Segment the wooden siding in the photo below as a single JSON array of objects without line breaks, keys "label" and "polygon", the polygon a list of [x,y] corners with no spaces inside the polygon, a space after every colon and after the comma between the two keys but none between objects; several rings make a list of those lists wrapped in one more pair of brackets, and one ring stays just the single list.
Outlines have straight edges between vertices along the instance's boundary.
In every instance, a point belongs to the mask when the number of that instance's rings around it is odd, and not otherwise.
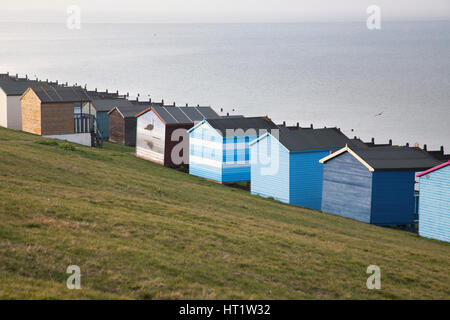
[{"label": "wooden siding", "polygon": [[431,238],[443,241],[450,242],[450,165],[420,177],[420,182],[419,186],[420,190],[419,205],[419,235],[423,237]]},{"label": "wooden siding", "polygon": [[52,103],[50,104],[41,104],[41,134],[44,135],[69,134],[74,134],[74,103]]},{"label": "wooden siding", "polygon": [[329,150],[324,151],[315,151],[295,152],[291,152],[289,161],[290,167],[290,198],[289,202],[292,204],[312,209],[321,210],[322,194],[323,168],[319,160],[330,154]]},{"label": "wooden siding", "polygon": [[223,150],[222,136],[206,122],[204,122],[189,133],[189,174],[220,182],[222,182],[222,172]]},{"label": "wooden siding", "polygon": [[130,118],[126,118],[124,122],[125,126],[125,131],[124,129],[125,135],[125,145],[130,146],[136,146],[136,133],[137,119],[134,117],[128,117]]},{"label": "wooden siding", "polygon": [[109,114],[109,140],[112,142],[121,144],[125,144],[125,120],[117,109],[115,109],[110,113]]},{"label": "wooden siding", "polygon": [[289,153],[287,149],[279,143],[279,141],[270,135],[268,135],[250,147],[251,151],[250,155],[251,163],[251,193],[265,197],[270,197],[282,202],[289,203]]},{"label": "wooden siding", "polygon": [[328,161],[323,164],[323,183],[322,202],[321,209],[323,212],[335,214],[363,222],[370,223],[370,219],[372,196],[372,173],[349,153],[345,153]]},{"label": "wooden siding", "polygon": [[409,224],[414,224],[415,199],[414,195],[415,171],[374,171],[372,179],[372,200],[371,219],[370,223],[378,225]]},{"label": "wooden siding", "polygon": [[109,138],[109,117],[107,112],[97,112],[96,115],[97,126],[104,140]]},{"label": "wooden siding", "polygon": [[23,131],[39,135],[42,133],[41,126],[41,102],[37,96],[32,90],[28,90],[21,100],[22,125],[22,129]]},{"label": "wooden siding", "polygon": [[152,111],[150,111],[137,118],[136,152],[137,156],[156,163],[164,165],[165,141],[166,132],[165,125],[157,115]]},{"label": "wooden siding", "polygon": [[[193,122],[192,124],[175,124],[167,125],[166,128],[164,154],[164,165],[167,167],[174,167],[182,165],[188,165],[189,161],[189,133],[186,131],[193,126]],[[182,134],[178,141],[172,141],[172,134],[177,130],[181,130]],[[182,163],[175,162],[176,157],[182,159]],[[176,139],[175,135],[173,138]]]}]

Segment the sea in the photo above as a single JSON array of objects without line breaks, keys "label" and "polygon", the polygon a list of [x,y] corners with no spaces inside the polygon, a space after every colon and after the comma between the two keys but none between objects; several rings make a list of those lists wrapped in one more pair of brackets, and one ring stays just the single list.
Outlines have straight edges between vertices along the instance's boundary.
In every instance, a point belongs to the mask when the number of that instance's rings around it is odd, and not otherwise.
[{"label": "sea", "polygon": [[429,150],[444,147],[450,154],[450,21],[413,21],[383,22],[381,30],[368,30],[365,22],[258,24],[82,24],[80,29],[70,29],[64,24],[0,23],[0,72],[81,85],[91,89],[117,91],[144,100],[163,101],[167,104],[212,106],[219,114],[239,114],[247,116],[269,115],[277,124],[285,121],[288,125],[323,127],[337,127],[350,137],[358,136],[365,141],[375,138],[375,143],[387,143],[391,138],[394,144],[427,145]]}]

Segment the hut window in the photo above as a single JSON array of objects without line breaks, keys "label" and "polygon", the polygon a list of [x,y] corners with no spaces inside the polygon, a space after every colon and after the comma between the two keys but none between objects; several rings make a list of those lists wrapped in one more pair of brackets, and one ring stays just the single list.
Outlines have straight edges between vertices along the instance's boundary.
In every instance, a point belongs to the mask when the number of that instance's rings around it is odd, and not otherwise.
[{"label": "hut window", "polygon": [[81,115],[82,111],[81,113],[81,103],[74,103],[74,115],[77,116]]}]

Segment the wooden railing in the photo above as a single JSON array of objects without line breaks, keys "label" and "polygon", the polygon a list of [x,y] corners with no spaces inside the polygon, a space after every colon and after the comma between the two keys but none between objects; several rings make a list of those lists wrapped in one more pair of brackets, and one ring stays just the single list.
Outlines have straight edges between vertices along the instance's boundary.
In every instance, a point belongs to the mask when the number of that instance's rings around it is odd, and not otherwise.
[{"label": "wooden railing", "polygon": [[82,115],[75,115],[74,118],[74,133],[90,133],[94,130],[95,118],[94,116],[90,115],[86,115],[80,114]]}]

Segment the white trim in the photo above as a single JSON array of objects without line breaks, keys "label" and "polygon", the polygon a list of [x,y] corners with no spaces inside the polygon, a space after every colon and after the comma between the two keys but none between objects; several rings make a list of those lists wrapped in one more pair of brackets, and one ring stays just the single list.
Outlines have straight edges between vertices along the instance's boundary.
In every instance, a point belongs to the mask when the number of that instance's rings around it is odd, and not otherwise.
[{"label": "white trim", "polygon": [[346,145],[345,147],[319,160],[319,162],[323,164],[324,163],[333,158],[343,153],[348,152],[362,164],[372,172],[373,172],[376,170],[372,167],[364,160]]}]

